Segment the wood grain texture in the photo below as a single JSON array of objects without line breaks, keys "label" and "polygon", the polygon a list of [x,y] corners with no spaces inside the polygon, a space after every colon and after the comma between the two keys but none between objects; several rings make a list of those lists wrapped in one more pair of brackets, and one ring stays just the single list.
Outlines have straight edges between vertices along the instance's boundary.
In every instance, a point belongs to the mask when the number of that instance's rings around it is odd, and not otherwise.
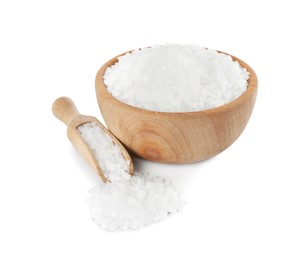
[{"label": "wood grain texture", "polygon": [[134,173],[133,163],[132,162],[129,154],[124,147],[104,126],[97,118],[91,116],[81,115],[78,111],[73,102],[70,98],[66,97],[61,97],[54,101],[52,108],[53,113],[56,117],[67,125],[67,135],[70,141],[74,146],[87,161],[91,166],[98,174],[104,182],[108,181],[104,175],[96,159],[92,150],[83,139],[80,134],[77,128],[81,125],[92,122],[96,122],[98,124],[102,131],[111,136],[114,143],[120,147],[125,158],[125,159],[130,161],[130,174]]},{"label": "wood grain texture", "polygon": [[250,74],[247,90],[237,99],[225,105],[212,109],[194,112],[177,113],[167,112],[158,112],[146,110],[134,107],[121,102],[112,96],[108,91],[104,83],[103,78],[106,69],[117,62],[117,58],[126,53],[124,53],[112,59],[103,65],[97,73],[95,82],[96,88],[96,94],[99,107],[108,128],[131,152],[140,157],[145,159],[159,162],[176,163],[186,163],[200,161],[207,159],[218,154],[230,146],[240,135],[246,126],[251,115],[255,103],[257,92],[257,77],[253,69],[244,62],[232,55],[233,60],[238,61],[241,66],[247,69]]}]

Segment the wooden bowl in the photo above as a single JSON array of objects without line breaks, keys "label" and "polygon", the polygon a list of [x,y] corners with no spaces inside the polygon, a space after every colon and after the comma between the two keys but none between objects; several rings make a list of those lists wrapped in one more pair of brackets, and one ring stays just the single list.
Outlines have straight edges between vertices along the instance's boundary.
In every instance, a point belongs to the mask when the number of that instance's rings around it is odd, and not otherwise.
[{"label": "wooden bowl", "polygon": [[124,53],[112,59],[103,65],[97,73],[95,82],[96,86],[96,94],[99,107],[108,129],[122,142],[129,151],[142,158],[153,161],[171,163],[187,163],[205,160],[220,153],[227,148],[238,138],[245,128],[250,117],[255,103],[257,92],[257,77],[254,71],[246,63],[231,55],[234,61],[238,61],[241,66],[247,69],[250,74],[247,90],[238,98],[231,102],[225,105],[211,109],[193,112],[158,112],[142,109],[123,103],[111,95],[108,91],[103,80],[103,76],[107,68],[118,61],[117,57],[126,54]]}]

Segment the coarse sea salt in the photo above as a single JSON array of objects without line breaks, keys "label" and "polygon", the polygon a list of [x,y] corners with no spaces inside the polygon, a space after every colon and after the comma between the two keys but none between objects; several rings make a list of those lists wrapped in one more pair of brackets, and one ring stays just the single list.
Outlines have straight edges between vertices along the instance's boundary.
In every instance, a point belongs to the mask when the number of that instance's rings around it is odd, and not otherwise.
[{"label": "coarse sea salt", "polygon": [[213,50],[191,45],[166,44],[164,45],[156,45],[149,48],[139,49],[118,58],[118,62],[107,69],[104,75],[104,82],[109,92],[115,97],[121,101],[130,105],[148,110],[168,112],[186,112],[204,110],[209,109],[226,104],[237,98],[247,89],[249,74],[246,69],[241,67],[237,61],[233,61],[231,56]]},{"label": "coarse sea salt", "polygon": [[111,231],[118,229],[123,230],[140,228],[144,226],[164,219],[170,215],[176,213],[182,209],[185,203],[173,186],[170,182],[160,177],[155,177],[149,174],[144,174],[137,172],[131,177],[128,172],[129,164],[118,147],[107,134],[103,132],[97,123],[87,123],[77,127],[82,137],[92,150],[106,178],[110,180],[110,183],[103,183],[94,187],[90,190],[91,198],[88,199],[91,215],[93,220],[104,229]]},{"label": "coarse sea salt", "polygon": [[171,183],[160,177],[154,177],[148,174],[142,174],[136,172],[134,176],[127,181],[110,183],[97,186],[90,190],[92,197],[88,200],[92,217],[96,223],[100,225],[104,229],[111,231],[118,229],[124,230],[131,229],[137,229],[149,224],[165,219],[170,215],[176,213],[182,209],[185,203],[180,197],[178,192],[173,187]]},{"label": "coarse sea salt", "polygon": [[129,161],[125,159],[120,148],[112,141],[112,138],[101,129],[96,122],[91,122],[85,124],[78,127],[78,130],[85,141],[91,148],[104,175],[111,182],[124,180],[128,180],[130,177],[129,171],[130,163]]}]

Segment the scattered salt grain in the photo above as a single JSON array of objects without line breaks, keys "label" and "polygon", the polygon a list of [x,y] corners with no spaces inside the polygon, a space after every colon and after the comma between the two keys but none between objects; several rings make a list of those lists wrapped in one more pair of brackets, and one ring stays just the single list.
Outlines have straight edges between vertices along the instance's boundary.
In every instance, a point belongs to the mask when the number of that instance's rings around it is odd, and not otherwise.
[{"label": "scattered salt grain", "polygon": [[191,45],[167,44],[165,45],[157,45],[150,48],[139,49],[118,58],[118,62],[106,70],[104,77],[104,81],[108,90],[114,97],[127,104],[145,109],[156,111],[171,112],[185,112],[209,109],[226,104],[237,98],[247,89],[249,74],[245,68],[242,68],[238,62],[232,60],[231,56],[213,50]]},{"label": "scattered salt grain", "polygon": [[88,200],[92,218],[98,224],[104,229],[111,231],[118,229],[122,230],[133,229],[137,229],[152,223],[165,219],[170,215],[176,213],[182,209],[185,203],[174,189],[171,183],[159,177],[154,177],[148,174],[135,173],[135,175],[127,181],[104,184],[97,186],[90,190],[92,197]]},{"label": "scattered salt grain", "polygon": [[170,182],[162,178],[136,172],[132,178],[128,173],[129,163],[124,157],[118,146],[112,142],[111,138],[101,130],[97,123],[88,123],[78,127],[79,132],[86,142],[91,148],[105,176],[112,183],[103,183],[95,187],[90,190],[91,198],[88,199],[91,215],[93,220],[104,229],[111,231],[118,229],[123,230],[140,228],[144,226],[164,219],[170,215],[176,213],[182,209],[185,203],[180,197],[178,193]]},{"label": "scattered salt grain", "polygon": [[112,182],[124,180],[128,180],[130,177],[129,171],[130,163],[129,161],[125,159],[120,148],[112,141],[111,137],[104,132],[98,125],[96,122],[90,122],[82,125],[78,127],[78,131],[79,131],[82,137],[92,150],[103,173],[106,178]]}]

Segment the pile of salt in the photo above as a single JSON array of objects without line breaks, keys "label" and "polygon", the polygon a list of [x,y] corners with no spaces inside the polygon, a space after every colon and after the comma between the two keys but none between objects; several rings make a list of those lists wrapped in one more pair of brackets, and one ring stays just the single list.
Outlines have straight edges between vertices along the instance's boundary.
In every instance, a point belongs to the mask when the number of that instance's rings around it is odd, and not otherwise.
[{"label": "pile of salt", "polygon": [[149,224],[165,219],[171,214],[176,213],[182,209],[185,203],[180,197],[177,191],[175,191],[171,183],[159,177],[154,177],[148,174],[142,174],[136,172],[134,176],[127,181],[111,183],[97,186],[90,190],[92,197],[88,200],[92,218],[104,229],[111,231],[118,229],[124,230],[131,229],[137,229]]},{"label": "pile of salt", "polygon": [[148,48],[139,49],[118,58],[118,62],[106,70],[104,77],[104,81],[108,90],[114,97],[127,104],[149,110],[168,112],[183,112],[196,111],[208,109],[223,105],[237,98],[247,89],[249,74],[246,69],[241,67],[237,61],[233,61],[231,56],[213,50],[191,45],[166,44],[164,45],[158,45]]}]

